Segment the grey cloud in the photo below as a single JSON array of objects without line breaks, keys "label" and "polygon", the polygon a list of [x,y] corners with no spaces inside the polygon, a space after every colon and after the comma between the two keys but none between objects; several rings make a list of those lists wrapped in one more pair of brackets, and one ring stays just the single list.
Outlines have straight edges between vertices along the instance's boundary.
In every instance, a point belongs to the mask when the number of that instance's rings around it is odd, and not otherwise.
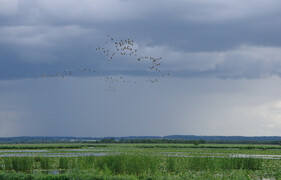
[{"label": "grey cloud", "polygon": [[[134,0],[0,0],[0,136],[44,135],[97,136],[158,135],[179,134],[220,135],[280,135],[280,112],[281,40],[281,5],[279,0],[227,0],[146,0],[142,1]],[[132,38],[138,47],[140,55],[157,57],[162,56],[161,69],[174,75],[153,84],[147,83],[147,79],[154,75],[147,71],[148,64],[129,57],[118,56],[110,62],[94,49],[99,46],[105,46],[106,34],[112,35],[117,40]],[[104,92],[107,85],[99,76],[111,75],[118,78],[121,74],[130,80],[137,81],[137,84],[115,84],[117,92]],[[96,68],[96,73],[73,73],[73,77],[61,78],[36,78],[43,74],[54,73],[86,67]]]},{"label": "grey cloud", "polygon": [[[158,0],[152,1],[126,1],[122,0],[106,1],[83,1],[71,0],[51,1],[19,0],[11,1],[1,0],[0,17],[0,54],[1,62],[0,71],[1,75],[0,79],[27,77],[34,77],[41,72],[52,72],[87,66],[99,68],[101,73],[107,71],[133,75],[148,75],[139,64],[125,60],[120,57],[114,63],[105,64],[105,58],[95,51],[96,47],[103,44],[107,33],[112,34],[116,39],[132,38],[144,49],[143,53],[149,53],[144,50],[152,47],[169,47],[168,52],[155,50],[154,56],[162,56],[175,74],[179,76],[250,77],[258,77],[269,74],[278,74],[279,63],[274,60],[262,61],[255,59],[264,59],[263,54],[258,53],[261,57],[246,55],[239,55],[231,56],[229,52],[234,52],[242,46],[257,47],[255,46],[280,48],[281,44],[279,31],[281,27],[280,14],[280,1],[274,0],[266,1],[226,1],[218,0],[210,2],[205,0],[173,1],[162,1]],[[221,58],[214,54],[227,54],[221,63],[216,62]],[[238,73],[232,73],[234,68]],[[174,52],[179,52],[179,56]]]},{"label": "grey cloud", "polygon": [[[84,23],[103,22],[120,21],[128,20],[134,18],[138,18],[139,14],[145,14],[145,11],[138,9],[134,2],[129,1],[111,0],[97,0],[93,1],[87,0],[83,1],[71,0],[61,0],[57,1],[51,0],[47,1],[47,0],[38,1],[34,0],[28,0],[24,1],[20,0],[15,0],[15,2],[11,3],[4,1],[2,8],[0,10],[2,17],[8,17],[14,19],[17,23],[22,24],[22,23],[31,25],[34,24],[66,24]],[[5,22],[8,24],[13,24],[13,22]]]},{"label": "grey cloud", "polygon": [[163,55],[164,59],[161,63],[162,63],[162,69],[171,72],[176,76],[195,77],[208,77],[231,78],[261,78],[268,77],[274,75],[281,75],[281,63],[280,59],[281,55],[281,47],[267,47],[251,46],[243,45],[233,50],[218,52],[192,52],[176,51],[171,48],[165,46],[145,47],[141,50],[144,54],[148,54],[152,56],[159,54]]}]

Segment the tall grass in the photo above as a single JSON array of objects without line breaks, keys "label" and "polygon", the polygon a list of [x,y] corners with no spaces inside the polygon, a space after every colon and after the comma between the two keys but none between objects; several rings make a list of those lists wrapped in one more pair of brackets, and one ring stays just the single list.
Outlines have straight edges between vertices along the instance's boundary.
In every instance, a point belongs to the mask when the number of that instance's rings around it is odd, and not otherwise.
[{"label": "tall grass", "polygon": [[51,159],[47,157],[35,157],[35,161],[39,163],[41,169],[46,170],[51,169],[51,161],[50,163]]},{"label": "tall grass", "polygon": [[69,168],[70,160],[72,159],[65,157],[59,157],[59,162],[58,169],[68,169]]},{"label": "tall grass", "polygon": [[12,170],[19,171],[28,172],[32,170],[34,165],[34,159],[29,157],[7,157],[9,158],[4,158],[4,164],[5,170]]},{"label": "tall grass", "polygon": [[194,158],[189,158],[187,165],[188,165],[187,169],[196,170],[237,170],[241,169],[248,170],[259,170],[262,166],[263,159],[247,158],[208,158],[196,157],[192,157]]},{"label": "tall grass", "polygon": [[161,158],[150,156],[135,156],[123,155],[120,155],[116,156],[108,156],[100,157],[96,158],[95,165],[98,169],[102,169],[107,168],[114,174],[135,174],[137,175],[150,173],[154,174],[157,171],[159,171],[160,159]]},{"label": "tall grass", "polygon": [[3,166],[6,171],[29,172],[35,169],[40,170],[58,169],[59,170],[94,170],[103,174],[112,175],[124,174],[133,175],[152,175],[168,173],[180,173],[188,171],[206,171],[229,170],[258,170],[262,168],[263,159],[245,158],[224,158],[202,157],[192,157],[188,158],[184,157],[172,157],[150,156],[128,155],[124,155],[105,156],[93,157],[95,156],[81,157],[10,157],[3,158],[1,166]]}]

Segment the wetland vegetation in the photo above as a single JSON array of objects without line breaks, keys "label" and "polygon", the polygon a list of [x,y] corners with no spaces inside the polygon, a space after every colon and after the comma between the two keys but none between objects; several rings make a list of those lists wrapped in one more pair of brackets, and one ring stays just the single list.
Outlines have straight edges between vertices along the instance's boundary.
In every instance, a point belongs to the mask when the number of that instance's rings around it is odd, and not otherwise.
[{"label": "wetland vegetation", "polygon": [[76,144],[35,144],[1,145],[0,150],[0,179],[260,179],[264,178],[281,179],[281,151],[278,145],[245,145],[206,144],[202,145],[188,144],[130,144],[106,143],[108,144],[82,143]]}]

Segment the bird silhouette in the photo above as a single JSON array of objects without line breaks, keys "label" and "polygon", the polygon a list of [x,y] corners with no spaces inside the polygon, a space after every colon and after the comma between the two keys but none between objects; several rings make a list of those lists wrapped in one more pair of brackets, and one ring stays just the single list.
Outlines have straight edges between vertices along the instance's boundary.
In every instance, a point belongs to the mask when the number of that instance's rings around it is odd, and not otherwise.
[{"label": "bird silhouette", "polygon": [[[161,69],[161,63],[162,57],[154,57],[146,55],[138,55],[142,52],[136,47],[138,47],[131,38],[118,40],[112,36],[108,34],[107,38],[104,42],[104,46],[100,45],[94,49],[99,52],[99,54],[103,55],[107,57],[108,61],[113,61],[116,56],[125,56],[129,57],[133,60],[134,59],[139,63],[145,63],[149,62],[146,70],[147,71],[155,74],[157,78],[151,79],[146,80],[151,83],[155,83],[159,82],[159,77],[163,78],[170,75],[170,73],[163,72]],[[62,72],[41,74],[41,78],[52,78],[57,77],[64,78],[75,75],[79,73],[85,73],[96,72],[95,68],[84,67],[86,68],[80,68],[69,70],[63,70]],[[99,79],[108,84],[106,90],[114,92],[115,90],[115,84],[118,83],[124,84],[125,83],[132,83],[136,84],[136,81],[132,81],[122,76],[117,77],[109,76],[109,75]]]}]

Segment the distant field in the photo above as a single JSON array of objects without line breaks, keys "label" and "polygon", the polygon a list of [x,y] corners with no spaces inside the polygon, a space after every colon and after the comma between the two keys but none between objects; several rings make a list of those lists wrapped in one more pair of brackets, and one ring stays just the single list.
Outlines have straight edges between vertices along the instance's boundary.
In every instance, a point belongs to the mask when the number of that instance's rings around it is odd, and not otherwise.
[{"label": "distant field", "polygon": [[281,179],[281,145],[232,145],[210,144],[197,145],[191,144],[111,144],[78,143],[80,144],[18,144],[0,145],[0,179],[260,179],[264,178]]}]

